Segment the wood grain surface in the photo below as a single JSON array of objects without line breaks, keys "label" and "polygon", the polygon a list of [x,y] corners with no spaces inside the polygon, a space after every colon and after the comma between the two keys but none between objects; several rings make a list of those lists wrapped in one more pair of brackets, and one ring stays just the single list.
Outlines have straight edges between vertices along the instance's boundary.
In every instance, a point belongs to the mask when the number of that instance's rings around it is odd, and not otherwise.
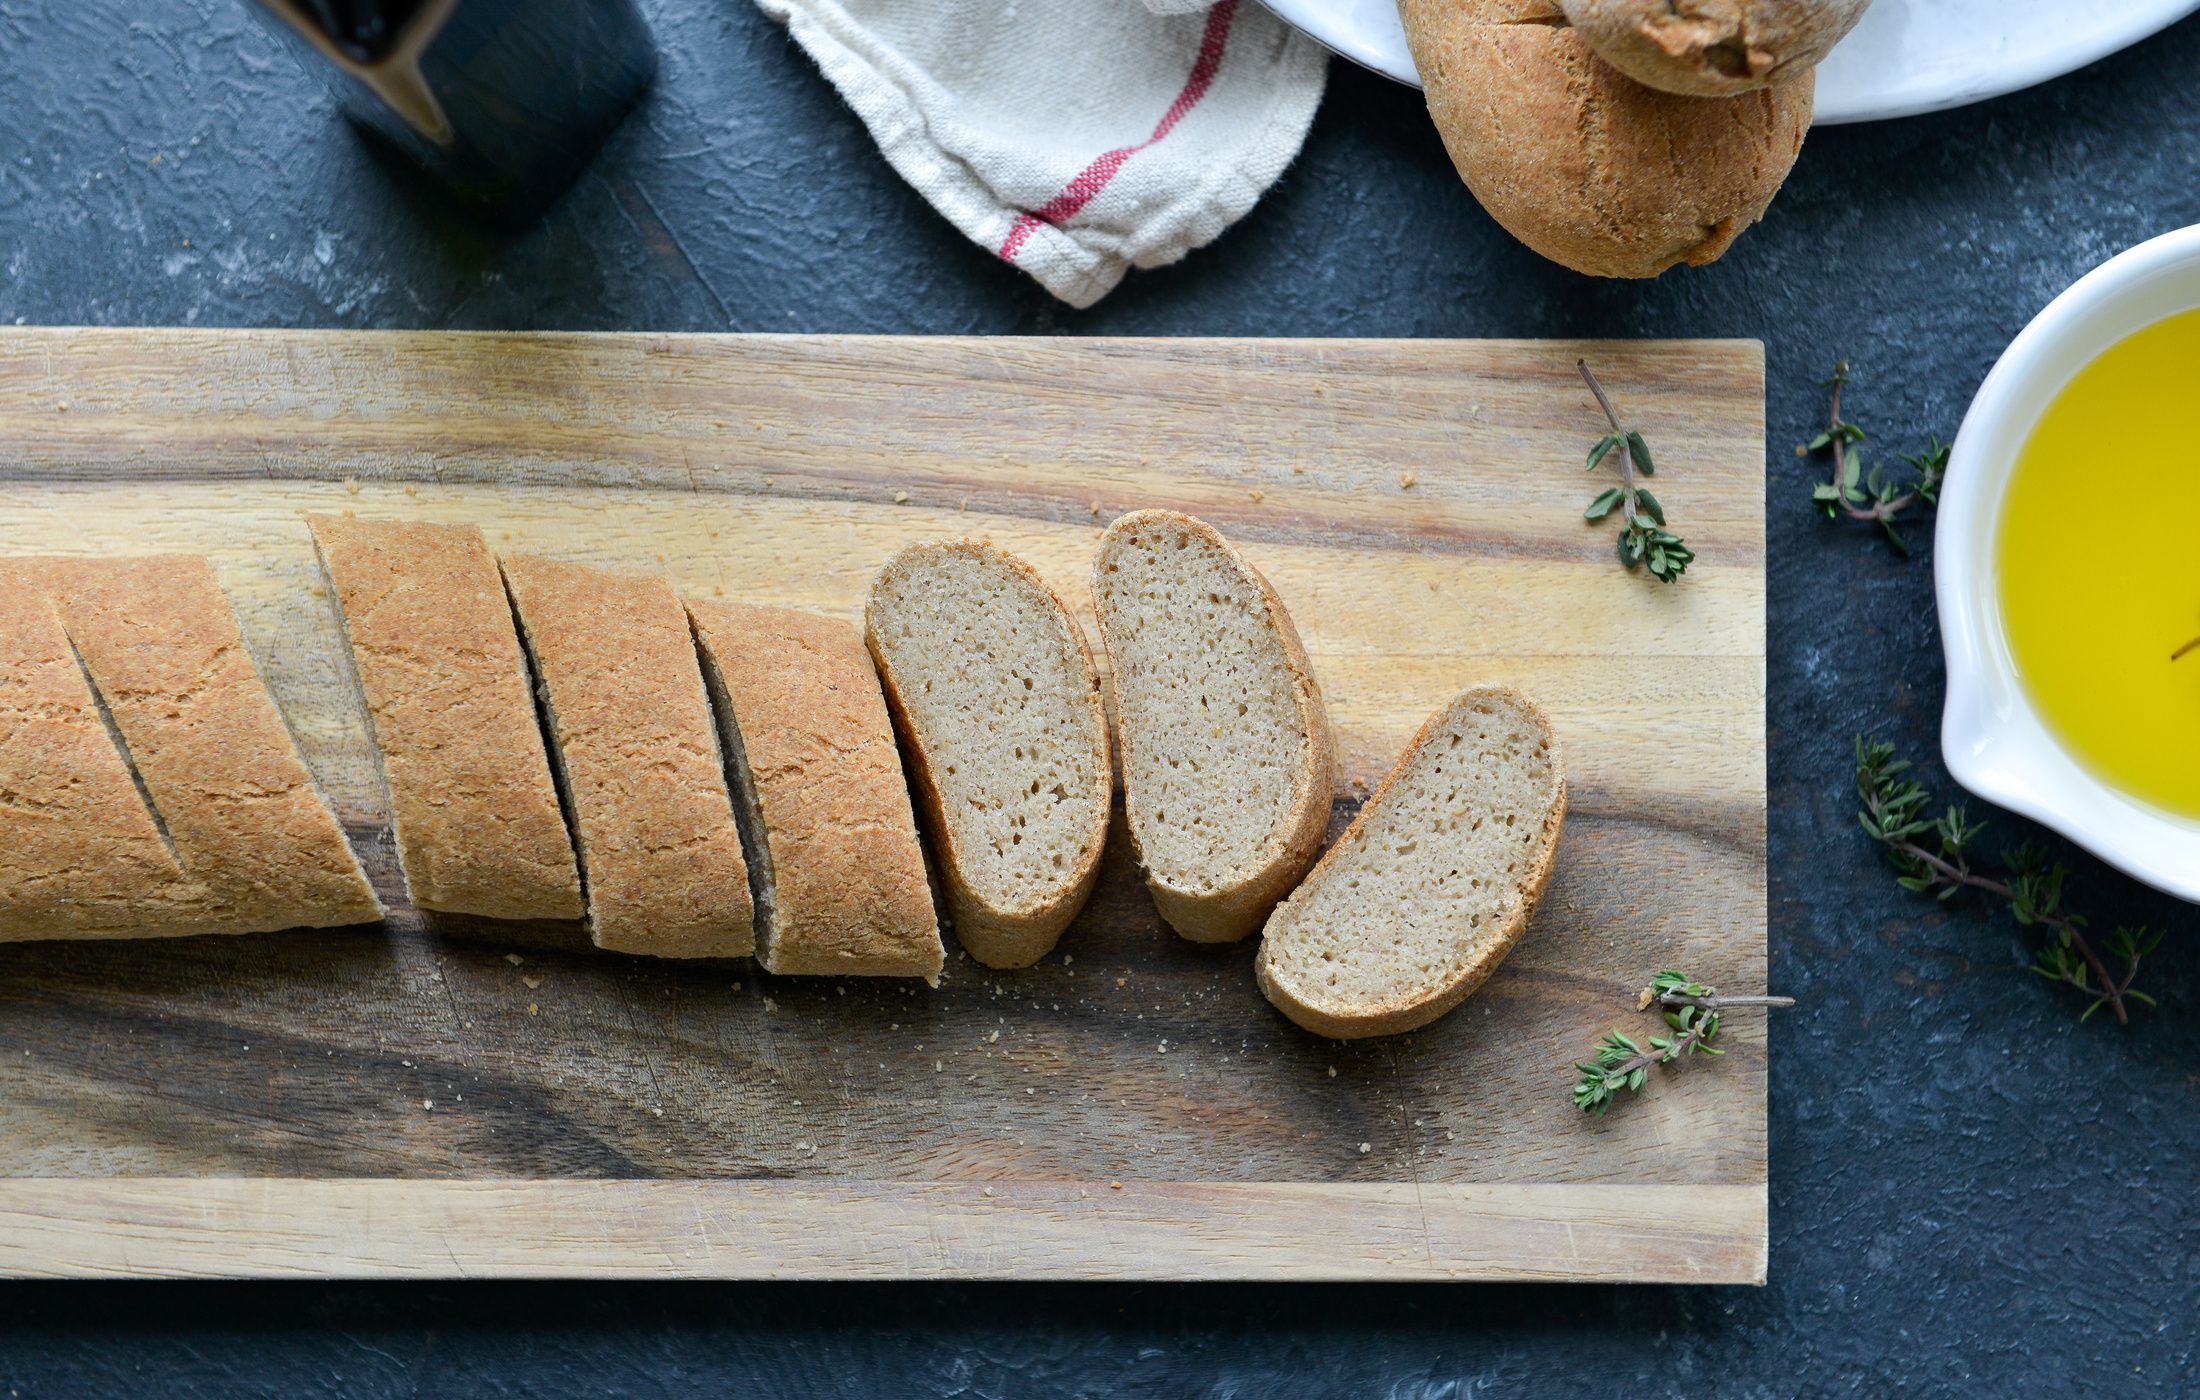
[{"label": "wood grain surface", "polygon": [[[0,1272],[21,1273],[615,1274],[784,1276],[1491,1277],[1762,1279],[1765,1257],[1763,1023],[1733,1016],[1725,1060],[1691,1063],[1599,1121],[1570,1107],[1570,1064],[1609,1028],[1654,1029],[1634,993],[1667,964],[1738,991],[1762,988],[1765,946],[1762,352],[1753,342],[1143,341],[4,329],[0,334],[0,553],[208,552],[264,671],[393,916],[361,929],[151,942],[0,946]],[[1415,1036],[1340,1046],[1297,1032],[1257,995],[1247,945],[1202,948],[1168,934],[1127,862],[1119,812],[1101,889],[1052,957],[1025,972],[987,972],[952,950],[942,984],[768,977],[748,962],[673,964],[593,953],[578,928],[424,916],[404,902],[361,714],[346,688],[302,513],[327,509],[481,524],[493,546],[665,574],[687,595],[785,604],[854,619],[870,575],[901,543],[968,533],[1028,557],[1091,622],[1085,575],[1100,525],[1150,504],[1194,511],[1229,533],[1293,609],[1340,734],[1334,833],[1429,711],[1468,683],[1508,680],[1532,692],[1555,720],[1574,797],[1552,889],[1520,949],[1464,1008]],[[1609,523],[1585,525],[1583,455],[1603,427],[1572,366],[1584,354],[1658,452],[1660,499],[1700,557],[1679,586],[1620,570]]]}]

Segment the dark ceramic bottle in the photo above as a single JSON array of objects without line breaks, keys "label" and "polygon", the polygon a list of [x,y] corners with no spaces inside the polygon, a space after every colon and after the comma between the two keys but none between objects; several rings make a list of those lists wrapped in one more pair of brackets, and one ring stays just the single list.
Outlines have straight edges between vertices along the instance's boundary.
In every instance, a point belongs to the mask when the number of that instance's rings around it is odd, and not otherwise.
[{"label": "dark ceramic bottle", "polygon": [[657,60],[649,31],[632,0],[258,0],[258,8],[300,49],[308,67],[324,74],[350,117],[404,149],[449,188],[483,213],[509,222],[532,219],[572,182],[653,78]]}]

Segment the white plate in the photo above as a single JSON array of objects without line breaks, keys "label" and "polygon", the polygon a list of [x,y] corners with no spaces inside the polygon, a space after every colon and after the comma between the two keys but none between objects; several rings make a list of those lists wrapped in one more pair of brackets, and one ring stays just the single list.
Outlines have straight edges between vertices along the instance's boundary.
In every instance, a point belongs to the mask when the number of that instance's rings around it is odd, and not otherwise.
[{"label": "white plate", "polygon": [[[1876,0],[1857,28],[1820,67],[1815,120],[1825,124],[1878,120],[1956,107],[2047,81],[2135,43],[2200,8],[2200,0]],[[1263,0],[1275,13],[1347,58],[1416,87],[1419,81],[1392,0]]]}]

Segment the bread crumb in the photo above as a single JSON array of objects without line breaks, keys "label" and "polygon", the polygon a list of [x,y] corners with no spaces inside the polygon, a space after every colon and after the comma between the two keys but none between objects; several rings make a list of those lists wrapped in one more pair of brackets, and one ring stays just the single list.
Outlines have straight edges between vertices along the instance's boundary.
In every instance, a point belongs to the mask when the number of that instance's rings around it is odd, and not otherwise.
[{"label": "bread crumb", "polygon": [[504,958],[508,963],[514,966],[518,966],[523,964],[525,960],[523,956],[516,953],[507,953]]},{"label": "bread crumb", "polygon": [[1398,476],[1399,485],[1403,489],[1412,489],[1417,483],[1417,476],[1411,471],[1399,471]]},{"label": "bread crumb", "polygon": [[1265,499],[1265,491],[1258,489],[1253,489],[1248,491],[1248,496],[1253,502],[1258,503]]},{"label": "bread crumb", "polygon": [[70,401],[63,399],[56,402],[56,411],[63,413],[69,412],[71,408]]},{"label": "bread crumb", "polygon": [[987,1036],[987,1043],[997,1043],[1000,1038],[1000,1031],[996,1028]]},{"label": "bread crumb", "polygon": [[1291,468],[1293,475],[1304,475],[1305,469],[1303,465],[1294,464]]},{"label": "bread crumb", "polygon": [[1362,1142],[1359,1146],[1359,1152],[1364,1155],[1371,1152],[1371,1143],[1367,1142]]},{"label": "bread crumb", "polygon": [[966,510],[970,509],[970,498],[967,495],[955,504],[955,509],[960,510]]},{"label": "bread crumb", "polygon": [[539,1004],[531,1001],[528,1006],[528,1013],[531,1017],[539,1015]]},{"label": "bread crumb", "polygon": [[910,498],[908,492],[904,491],[895,491],[893,499],[896,504],[902,504],[907,503]]},{"label": "bread crumb", "polygon": [[983,1189],[983,1195],[991,1199],[995,1194],[994,1189],[989,1186]]},{"label": "bread crumb", "polygon": [[408,483],[403,488],[406,495],[416,497],[418,493],[415,485]]},{"label": "bread crumb", "polygon": [[767,1011],[776,1011],[777,1007],[775,1000],[767,996],[764,999],[764,1004]]},{"label": "bread crumb", "polygon": [[1110,1189],[1119,1191],[1124,1189],[1123,1183],[1118,1180],[1110,1182]]},{"label": "bread crumb", "polygon": [[1334,1065],[1328,1066],[1328,1077],[1333,1078],[1337,1078],[1338,1072]]},{"label": "bread crumb", "polygon": [[434,1099],[423,1099],[422,1106],[424,1110],[431,1111],[435,1108]]},{"label": "bread crumb", "polygon": [[663,1108],[654,1106],[649,1110],[654,1117],[663,1118]]},{"label": "bread crumb", "polygon": [[541,985],[541,978],[530,975],[523,975],[523,983],[531,990],[538,989]]},{"label": "bread crumb", "polygon": [[356,479],[350,478],[345,478],[343,484],[348,493],[356,495],[360,493],[360,486]]}]

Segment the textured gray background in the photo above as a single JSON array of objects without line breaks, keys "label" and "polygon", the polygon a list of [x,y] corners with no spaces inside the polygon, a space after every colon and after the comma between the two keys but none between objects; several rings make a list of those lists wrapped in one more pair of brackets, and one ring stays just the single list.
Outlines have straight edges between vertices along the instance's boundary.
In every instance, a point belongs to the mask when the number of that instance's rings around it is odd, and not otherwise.
[{"label": "textured gray background", "polygon": [[237,0],[0,0],[0,320],[46,323],[1143,334],[1761,337],[1769,355],[1770,741],[1773,983],[1803,1000],[1772,1028],[1772,1280],[1763,1290],[1221,1287],[0,1286],[0,1386],[25,1397],[133,1389],[165,1394],[656,1393],[770,1386],[950,1396],[1058,1392],[1787,1394],[1912,1389],[1987,1394],[2200,1388],[2200,1214],[2194,1207],[2200,918],[2074,855],[2073,902],[2095,916],[2173,925],[2151,982],[2166,1009],[2123,1032],[2039,983],[2007,918],[1973,904],[1936,911],[1895,891],[1851,818],[1849,736],[1867,726],[1929,756],[1941,691],[1927,564],[1815,517],[1791,445],[1817,423],[1830,361],[1856,362],[1851,412],[1897,450],[1949,433],[1997,350],[2055,291],[2114,250],[2200,218],[2200,21],[2047,87],[1953,114],[1817,132],[1769,218],[1720,265],[1639,285],[1590,283],[1539,260],[1502,235],[1458,185],[1414,95],[1339,65],[1303,159],[1245,223],[1179,267],[1134,278],[1093,312],[1073,313],[957,235],[893,177],[807,60],[742,0],[646,2],[666,59],[659,87],[547,222],[518,238],[483,234],[361,143]]}]

